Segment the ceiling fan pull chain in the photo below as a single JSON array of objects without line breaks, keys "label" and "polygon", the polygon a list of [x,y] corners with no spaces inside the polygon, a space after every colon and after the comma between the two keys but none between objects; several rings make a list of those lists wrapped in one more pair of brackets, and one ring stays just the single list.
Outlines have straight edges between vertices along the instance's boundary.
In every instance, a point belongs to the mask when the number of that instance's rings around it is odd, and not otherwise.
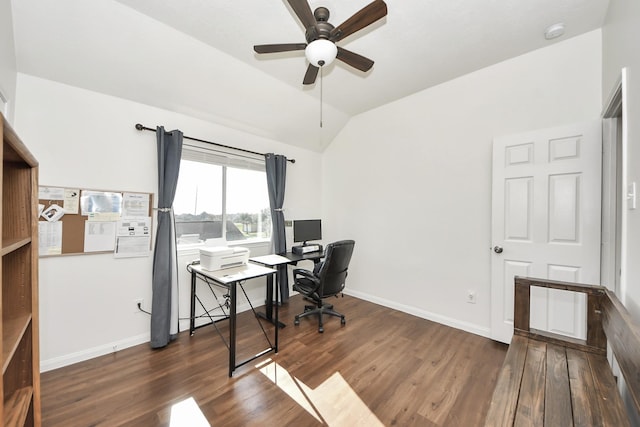
[{"label": "ceiling fan pull chain", "polygon": [[323,126],[323,66],[320,66],[320,128],[324,127]]}]

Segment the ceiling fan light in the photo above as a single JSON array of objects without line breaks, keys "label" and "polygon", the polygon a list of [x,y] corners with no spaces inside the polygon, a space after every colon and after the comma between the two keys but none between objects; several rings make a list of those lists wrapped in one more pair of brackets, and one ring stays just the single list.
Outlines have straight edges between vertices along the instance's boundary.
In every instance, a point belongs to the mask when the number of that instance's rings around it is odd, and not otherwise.
[{"label": "ceiling fan light", "polygon": [[313,65],[317,67],[325,66],[331,64],[337,55],[337,46],[332,42],[325,39],[318,39],[308,44],[305,50],[305,55],[308,61]]}]

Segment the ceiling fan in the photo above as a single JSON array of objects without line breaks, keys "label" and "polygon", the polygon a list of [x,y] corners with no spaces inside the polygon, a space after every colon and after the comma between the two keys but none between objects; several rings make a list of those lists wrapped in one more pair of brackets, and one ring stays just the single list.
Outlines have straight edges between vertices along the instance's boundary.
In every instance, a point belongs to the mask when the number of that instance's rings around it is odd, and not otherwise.
[{"label": "ceiling fan", "polygon": [[254,46],[255,52],[259,54],[305,50],[309,64],[303,80],[304,85],[314,84],[320,67],[327,65],[336,58],[349,65],[364,72],[368,71],[374,64],[372,60],[336,45],[338,41],[362,29],[387,15],[387,6],[383,0],[375,0],[363,8],[337,27],[328,22],[330,13],[326,7],[318,7],[313,13],[307,0],[286,0],[289,4],[305,28],[305,36],[307,43],[267,44]]}]

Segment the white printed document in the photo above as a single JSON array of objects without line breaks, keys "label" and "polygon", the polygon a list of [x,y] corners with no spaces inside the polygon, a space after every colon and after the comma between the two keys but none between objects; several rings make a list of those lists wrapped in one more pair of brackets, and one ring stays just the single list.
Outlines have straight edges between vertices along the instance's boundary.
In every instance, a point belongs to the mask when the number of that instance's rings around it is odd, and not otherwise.
[{"label": "white printed document", "polygon": [[38,238],[38,246],[39,256],[53,255],[57,255],[61,254],[62,238],[62,232],[63,222],[57,222],[39,221],[38,224],[39,231]]},{"label": "white printed document", "polygon": [[87,252],[113,251],[115,247],[116,226],[116,222],[85,221],[84,251]]}]

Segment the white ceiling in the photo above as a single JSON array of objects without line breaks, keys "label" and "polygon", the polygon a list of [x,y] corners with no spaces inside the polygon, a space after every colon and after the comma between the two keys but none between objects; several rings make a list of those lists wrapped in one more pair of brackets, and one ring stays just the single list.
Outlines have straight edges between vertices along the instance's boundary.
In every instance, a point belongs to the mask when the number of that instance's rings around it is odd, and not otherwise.
[{"label": "white ceiling", "polygon": [[[285,0],[12,0],[13,17],[18,71],[213,121],[301,147],[321,151],[353,116],[473,71],[504,60],[598,28],[602,25],[608,5],[608,0],[386,0],[389,15],[371,26],[340,41],[339,45],[374,60],[376,65],[364,74],[336,60],[323,72],[323,127],[319,128],[321,87],[319,76],[315,85],[303,86],[301,82],[307,66],[303,51],[257,56],[251,47],[256,44],[305,42],[303,28]],[[330,22],[336,26],[366,5],[371,0],[309,0],[311,7],[326,6],[331,12]],[[557,22],[566,23],[566,35],[553,41],[544,40],[543,29]],[[215,135],[191,135],[215,140]]]}]

